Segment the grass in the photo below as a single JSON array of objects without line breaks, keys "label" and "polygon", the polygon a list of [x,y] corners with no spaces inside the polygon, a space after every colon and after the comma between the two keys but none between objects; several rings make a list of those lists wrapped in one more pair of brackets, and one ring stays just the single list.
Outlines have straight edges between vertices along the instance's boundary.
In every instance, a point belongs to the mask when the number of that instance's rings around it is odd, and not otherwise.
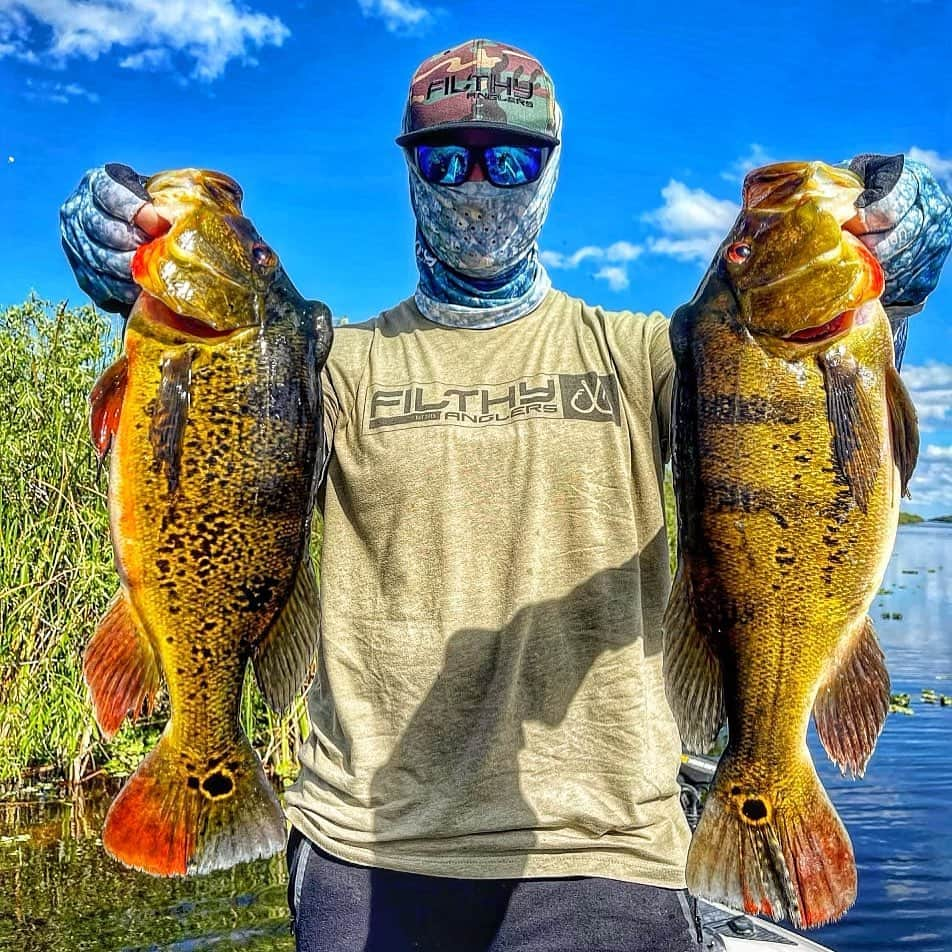
[{"label": "grass", "polygon": [[[88,394],[99,374],[117,355],[117,342],[108,318],[89,307],[70,308],[33,298],[0,312],[0,481],[0,787],[17,785],[28,772],[40,772],[76,781],[101,768],[113,774],[127,774],[153,744],[168,712],[161,708],[147,723],[124,727],[111,746],[104,744],[94,723],[81,670],[82,652],[118,583],[109,536],[105,499],[106,476],[98,467],[88,433]],[[266,709],[250,682],[244,688],[243,724],[272,771],[285,778],[294,772],[294,750],[308,723],[302,699],[287,718],[279,719]],[[315,545],[320,545],[320,524],[315,526]]]}]

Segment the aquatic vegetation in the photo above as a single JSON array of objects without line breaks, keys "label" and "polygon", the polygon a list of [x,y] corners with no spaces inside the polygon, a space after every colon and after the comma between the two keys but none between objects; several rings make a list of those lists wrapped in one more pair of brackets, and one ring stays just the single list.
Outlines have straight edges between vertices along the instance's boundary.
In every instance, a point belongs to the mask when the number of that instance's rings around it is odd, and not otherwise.
[{"label": "aquatic vegetation", "polygon": [[911,707],[911,701],[909,693],[894,693],[890,695],[889,713],[897,713],[911,716],[915,713]]}]

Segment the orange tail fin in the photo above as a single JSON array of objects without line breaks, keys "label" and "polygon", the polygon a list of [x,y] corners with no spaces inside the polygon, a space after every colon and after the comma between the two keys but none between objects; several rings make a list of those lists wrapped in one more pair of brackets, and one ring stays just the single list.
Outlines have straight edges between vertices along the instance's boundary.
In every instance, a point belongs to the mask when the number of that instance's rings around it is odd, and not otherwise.
[{"label": "orange tail fin", "polygon": [[242,736],[239,745],[208,765],[193,765],[173,746],[166,733],[122,789],[107,814],[102,836],[105,849],[123,864],[160,876],[169,876],[203,873],[275,854],[284,848],[286,828],[282,811],[250,744]]},{"label": "orange tail fin", "polygon": [[795,765],[781,795],[775,790],[753,790],[732,767],[729,750],[718,770],[690,849],[687,867],[687,885],[692,894],[756,914],[765,914],[779,920],[786,915],[797,928],[817,927],[841,917],[854,902],[856,893],[856,869],[850,841],[809,760],[804,759]]}]

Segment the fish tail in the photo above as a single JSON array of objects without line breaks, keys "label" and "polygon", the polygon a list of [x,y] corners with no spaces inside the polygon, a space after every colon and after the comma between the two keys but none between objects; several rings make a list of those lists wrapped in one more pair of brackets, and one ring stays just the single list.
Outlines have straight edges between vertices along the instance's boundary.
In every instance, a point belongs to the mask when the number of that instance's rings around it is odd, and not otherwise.
[{"label": "fish tail", "polygon": [[225,754],[200,764],[192,763],[187,753],[177,748],[167,732],[120,792],[107,815],[102,836],[104,848],[123,864],[160,876],[171,876],[201,873],[272,855],[284,848],[286,827],[282,811],[254,751],[244,736]]},{"label": "fish tail", "polygon": [[688,854],[687,885],[693,894],[756,914],[765,914],[777,920],[785,916],[798,928],[817,927],[841,917],[854,902],[856,893],[856,869],[850,840],[808,759],[799,762],[782,789],[758,789],[733,768],[729,754],[720,765]]}]

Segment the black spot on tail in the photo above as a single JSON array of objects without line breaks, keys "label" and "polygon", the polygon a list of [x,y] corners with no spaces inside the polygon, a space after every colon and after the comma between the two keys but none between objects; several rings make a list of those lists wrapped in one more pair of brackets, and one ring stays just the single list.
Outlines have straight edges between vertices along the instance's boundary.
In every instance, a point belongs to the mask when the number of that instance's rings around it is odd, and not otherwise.
[{"label": "black spot on tail", "polygon": [[218,772],[207,775],[202,782],[202,790],[209,796],[213,798],[224,797],[231,793],[234,787],[233,782],[230,777],[223,773]]},{"label": "black spot on tail", "polygon": [[742,812],[747,819],[754,821],[759,821],[764,819],[769,815],[766,806],[762,800],[755,798],[750,798],[745,801],[742,808]]}]

